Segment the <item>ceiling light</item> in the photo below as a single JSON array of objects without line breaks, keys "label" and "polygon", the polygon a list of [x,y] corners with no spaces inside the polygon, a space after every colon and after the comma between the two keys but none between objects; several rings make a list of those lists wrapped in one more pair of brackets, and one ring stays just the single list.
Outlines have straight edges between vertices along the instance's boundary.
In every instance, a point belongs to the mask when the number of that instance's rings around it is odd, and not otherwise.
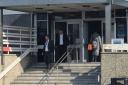
[{"label": "ceiling light", "polygon": [[67,7],[62,7],[65,8],[69,8]]},{"label": "ceiling light", "polygon": [[54,10],[52,9],[47,10],[48,13],[53,13]]},{"label": "ceiling light", "polygon": [[92,7],[89,5],[82,5],[82,7]]},{"label": "ceiling light", "polygon": [[99,7],[93,7],[91,8],[98,9],[99,9]]},{"label": "ceiling light", "polygon": [[36,8],[34,9],[40,10],[44,9],[42,8]]}]

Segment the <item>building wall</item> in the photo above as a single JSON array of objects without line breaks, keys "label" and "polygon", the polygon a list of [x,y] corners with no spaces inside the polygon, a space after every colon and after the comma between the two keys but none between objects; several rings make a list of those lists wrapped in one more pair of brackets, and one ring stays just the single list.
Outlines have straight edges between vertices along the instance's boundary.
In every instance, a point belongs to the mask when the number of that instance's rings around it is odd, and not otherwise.
[{"label": "building wall", "polygon": [[111,78],[123,78],[128,76],[128,53],[102,53],[101,56],[101,85],[110,85],[111,81]]}]

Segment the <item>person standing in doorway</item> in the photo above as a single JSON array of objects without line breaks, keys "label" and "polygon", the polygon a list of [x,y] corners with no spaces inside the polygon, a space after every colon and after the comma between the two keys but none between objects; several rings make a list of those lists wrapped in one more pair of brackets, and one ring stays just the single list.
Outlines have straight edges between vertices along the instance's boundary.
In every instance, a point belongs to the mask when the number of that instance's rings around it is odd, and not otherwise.
[{"label": "person standing in doorway", "polygon": [[44,60],[46,64],[48,70],[50,66],[49,65],[50,61],[51,63],[50,59],[52,59],[52,55],[54,50],[54,45],[50,39],[49,39],[48,35],[45,35],[45,39],[44,43],[43,47],[44,45],[43,52]]},{"label": "person standing in doorway", "polygon": [[[56,46],[56,62],[59,60],[66,51],[67,50],[67,46],[69,43],[69,41],[67,35],[60,29],[56,36],[56,44],[55,42]],[[64,59],[64,61],[65,63],[67,59]]]},{"label": "person standing in doorway", "polygon": [[92,52],[92,61],[95,62],[99,61],[100,56],[101,44],[101,38],[99,34],[98,33],[94,33],[92,37],[92,43],[93,47]]}]

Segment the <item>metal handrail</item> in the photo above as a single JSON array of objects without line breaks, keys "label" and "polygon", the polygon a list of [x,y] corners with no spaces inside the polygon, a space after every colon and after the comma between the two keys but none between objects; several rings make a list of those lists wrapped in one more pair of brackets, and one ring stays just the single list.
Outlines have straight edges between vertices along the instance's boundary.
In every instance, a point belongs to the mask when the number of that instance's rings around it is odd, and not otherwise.
[{"label": "metal handrail", "polygon": [[[54,65],[46,74],[39,82],[37,85],[41,85],[47,80],[48,80],[50,74],[52,74],[52,72],[56,69],[54,68],[58,68],[58,66],[62,63],[64,59],[68,57],[68,56],[72,51],[74,48],[71,49],[71,50],[67,52],[67,50],[61,57]],[[66,55],[65,56],[65,54],[66,54]],[[61,61],[61,59],[62,59],[62,60]]]}]

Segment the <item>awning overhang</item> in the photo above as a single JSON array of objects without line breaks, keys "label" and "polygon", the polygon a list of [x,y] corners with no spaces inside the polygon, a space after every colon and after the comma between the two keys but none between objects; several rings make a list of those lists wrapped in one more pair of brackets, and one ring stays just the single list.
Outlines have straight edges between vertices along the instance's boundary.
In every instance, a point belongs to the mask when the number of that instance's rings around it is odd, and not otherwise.
[{"label": "awning overhang", "polygon": [[125,7],[128,7],[128,0],[113,0],[113,4]]},{"label": "awning overhang", "polygon": [[[48,8],[48,7],[50,8],[49,9],[55,6],[57,7],[57,6],[61,5],[65,6],[68,5],[68,7],[71,3],[71,6],[75,4],[76,5],[81,5],[79,4],[83,5],[86,4],[84,5],[93,4],[104,4],[109,3],[109,0],[1,0],[0,3],[0,7],[2,7],[6,9],[8,9],[20,11],[27,11],[25,12],[29,11],[27,12],[32,11],[34,10],[34,6],[36,8],[42,8],[40,7],[45,8],[43,7]],[[48,6],[52,6],[50,7]]]},{"label": "awning overhang", "polygon": [[41,5],[54,4],[71,4],[75,3],[73,4],[80,3],[108,3],[108,0],[1,0],[0,3],[1,8],[2,7],[6,7],[19,6],[23,6],[27,5],[25,6],[37,5]]}]

